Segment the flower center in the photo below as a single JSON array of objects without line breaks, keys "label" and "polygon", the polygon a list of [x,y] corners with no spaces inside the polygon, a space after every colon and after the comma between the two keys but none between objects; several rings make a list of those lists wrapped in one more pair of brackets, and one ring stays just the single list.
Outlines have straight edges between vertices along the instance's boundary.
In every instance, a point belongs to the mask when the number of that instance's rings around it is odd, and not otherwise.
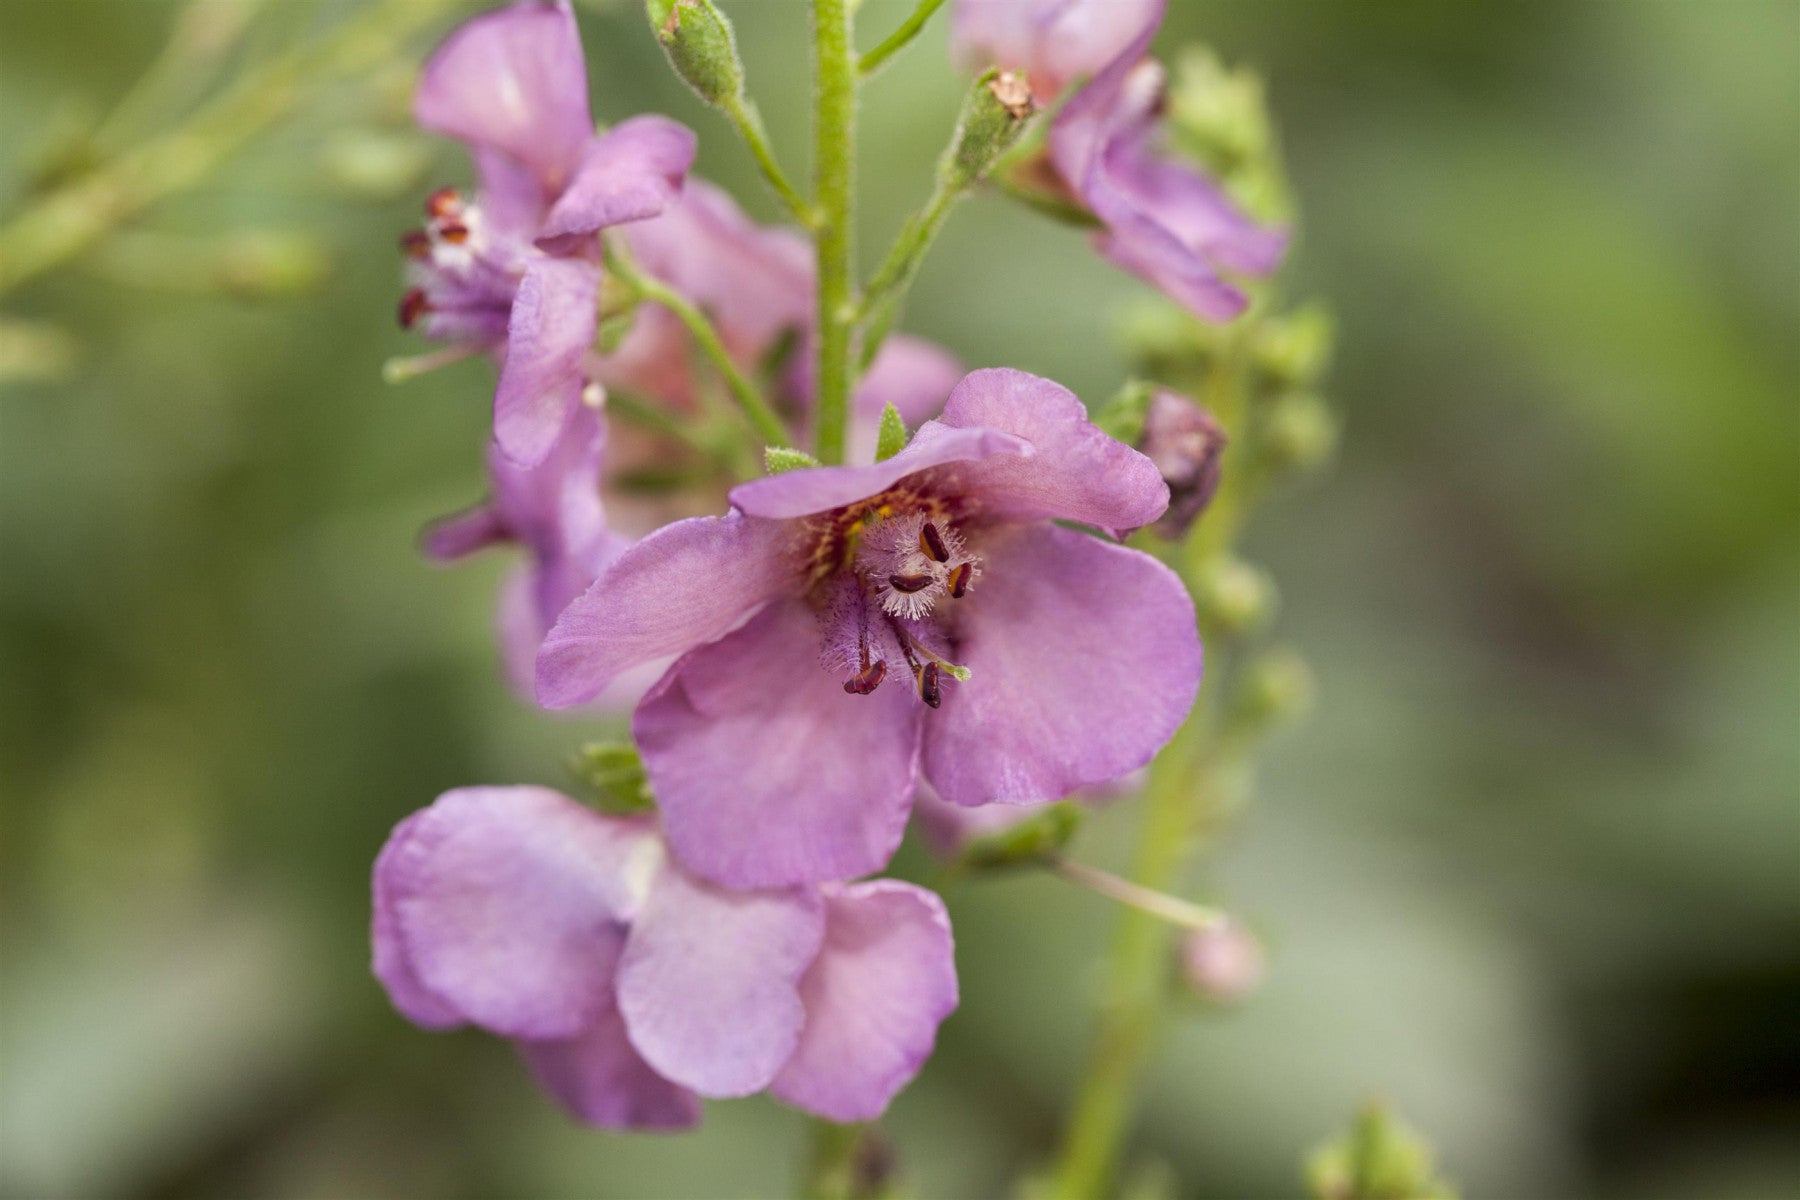
[{"label": "flower center", "polygon": [[467,201],[453,188],[441,188],[426,199],[424,224],[403,234],[400,245],[409,262],[410,287],[401,300],[398,314],[401,327],[410,329],[424,320],[423,332],[436,339],[488,341],[504,336],[507,318],[523,265],[517,250],[492,234],[478,205]]}]

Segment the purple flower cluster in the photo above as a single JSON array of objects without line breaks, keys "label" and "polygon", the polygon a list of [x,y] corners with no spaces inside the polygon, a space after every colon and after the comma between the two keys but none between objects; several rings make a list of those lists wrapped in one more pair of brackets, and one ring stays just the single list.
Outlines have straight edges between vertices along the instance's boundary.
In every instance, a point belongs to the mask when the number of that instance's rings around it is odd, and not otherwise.
[{"label": "purple flower cluster", "polygon": [[[656,813],[606,817],[543,787],[452,790],[396,827],[374,868],[374,970],[402,1015],[432,1030],[472,1025],[513,1041],[542,1086],[580,1120],[611,1128],[682,1128],[699,1119],[699,1099],[763,1092],[834,1121],[872,1120],[918,1071],[958,996],[949,922],[937,896],[905,882],[860,879],[885,869],[921,796],[938,825],[977,824],[1117,781],[1147,764],[1192,708],[1203,665],[1192,603],[1176,574],[1120,540],[1169,510],[1171,467],[1105,435],[1069,390],[1019,370],[964,370],[945,350],[904,335],[887,339],[852,398],[851,465],[802,467],[731,488],[726,516],[633,509],[614,483],[636,431],[612,422],[607,391],[629,392],[683,421],[702,412],[690,332],[672,312],[644,301],[623,339],[597,345],[606,283],[600,231],[611,228],[640,268],[706,313],[730,358],[755,371],[782,345],[812,343],[816,290],[811,249],[799,232],[756,225],[724,192],[688,177],[696,139],[673,120],[642,115],[595,133],[579,36],[568,4],[522,2],[457,28],[426,63],[414,106],[419,123],[468,145],[478,188],[433,194],[424,228],[409,234],[404,324],[499,362],[487,501],[427,530],[425,552],[443,562],[504,541],[526,552],[502,599],[501,637],[514,683],[551,709],[625,696]],[[1050,135],[1054,164],[1105,225],[1100,250],[1211,317],[1235,312],[1243,299],[1218,273],[1272,268],[1282,237],[1250,226],[1201,176],[1156,155],[1149,46],[1163,1],[1015,3],[963,0],[956,31],[965,56],[1023,68],[1046,97],[1082,79]],[[774,374],[788,417],[804,429],[814,402],[810,354]],[[900,452],[876,462],[876,418],[890,406],[918,431]],[[1217,454],[1202,469],[1181,458],[1185,493],[1210,492]]]}]

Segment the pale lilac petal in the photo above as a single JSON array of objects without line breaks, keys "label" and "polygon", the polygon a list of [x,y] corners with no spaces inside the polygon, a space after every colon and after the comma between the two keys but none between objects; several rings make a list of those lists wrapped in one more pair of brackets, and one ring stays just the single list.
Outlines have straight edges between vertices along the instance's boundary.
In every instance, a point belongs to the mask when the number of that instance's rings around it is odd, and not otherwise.
[{"label": "pale lilac petal", "polygon": [[984,573],[956,612],[956,652],[972,673],[970,680],[945,688],[942,706],[927,724],[924,742],[925,775],[945,799],[961,804],[1052,800],[1143,766],[1177,730],[1193,704],[1201,673],[1201,654],[1191,601],[1178,576],[1148,555],[1061,527],[1038,525],[1007,529],[983,543]]},{"label": "pale lilac petal", "polygon": [[536,665],[538,701],[549,708],[564,708],[590,700],[614,677],[633,666],[685,652],[728,632],[776,594],[797,587],[801,565],[790,543],[796,532],[779,523],[730,516],[693,518],[668,525],[627,550],[586,593],[566,608],[545,640]]},{"label": "pale lilac petal", "polygon": [[649,896],[633,926],[619,967],[618,1002],[633,1046],[660,1075],[710,1097],[744,1096],[766,1087],[791,1055],[806,1017],[797,985],[818,953],[824,931],[823,905],[815,891],[725,892],[670,863],[655,877]]},{"label": "pale lilac petal", "polygon": [[962,469],[964,485],[984,511],[1013,520],[1063,519],[1121,534],[1157,519],[1167,506],[1170,492],[1153,462],[1091,424],[1079,399],[1069,390],[1049,380],[1017,370],[994,368],[972,372],[954,391],[941,418],[947,426],[1004,431],[1030,444],[1035,452],[1029,457],[995,458]]},{"label": "pale lilac petal", "polygon": [[550,198],[536,173],[500,151],[475,147],[471,152],[475,165],[481,220],[485,232],[508,245],[527,245],[535,237]]},{"label": "pale lilac petal", "polygon": [[479,147],[497,150],[534,170],[550,195],[561,189],[593,129],[588,101],[586,69],[574,16],[567,3],[541,3],[530,0],[472,18],[454,30],[427,60],[414,101],[414,115],[420,125]]},{"label": "pale lilac petal", "polygon": [[1245,291],[1225,281],[1204,259],[1197,257],[1153,223],[1128,222],[1129,236],[1099,233],[1092,240],[1097,251],[1116,266],[1150,283],[1189,311],[1209,321],[1226,322],[1242,314],[1250,302]]},{"label": "pale lilac petal", "polygon": [[622,1016],[610,999],[606,1011],[593,1026],[573,1038],[555,1041],[521,1041],[515,1044],[538,1082],[576,1118],[589,1126],[613,1130],[676,1130],[694,1127],[702,1117],[699,1100],[691,1091],[660,1076],[646,1063],[629,1041]]},{"label": "pale lilac petal", "polygon": [[876,1120],[901,1088],[909,1083],[932,1052],[940,1023],[958,1006],[958,985],[950,920],[937,894],[889,879],[826,888],[826,931],[822,951],[800,984],[807,1019],[796,1051],[770,1089],[777,1098],[835,1122]]},{"label": "pale lilac petal", "polygon": [[495,399],[495,438],[502,452],[517,465],[534,466],[548,455],[580,401],[584,383],[582,360],[595,335],[599,271],[586,261],[535,256],[521,281],[511,312],[506,350]]},{"label": "pale lilac petal", "polygon": [[421,539],[421,547],[427,558],[440,563],[453,562],[490,546],[510,540],[511,534],[505,521],[491,504],[483,504],[434,522],[427,527]]},{"label": "pale lilac petal", "polygon": [[954,428],[936,421],[925,423],[903,451],[885,462],[869,465],[802,468],[738,485],[730,493],[731,504],[751,517],[792,518],[828,511],[881,493],[911,474],[950,464],[968,464],[1000,456],[1024,457],[1033,454],[1033,447],[1024,439],[990,429]]},{"label": "pale lilac petal", "polygon": [[589,1027],[604,1012],[623,929],[634,902],[627,883],[632,855],[653,835],[644,822],[603,817],[556,792],[535,786],[451,790],[406,825],[377,865],[377,896],[386,898],[392,939],[420,988],[450,1012],[503,1036],[534,1039],[566,1039]]},{"label": "pale lilac petal", "polygon": [[588,143],[574,176],[552,206],[539,232],[539,242],[591,234],[608,226],[658,216],[678,198],[696,150],[695,133],[674,120],[654,114],[630,118]]},{"label": "pale lilac petal", "polygon": [[958,805],[944,799],[928,784],[921,784],[914,802],[911,820],[933,854],[943,858],[953,858],[972,840],[1002,833],[1042,812],[1054,802],[1006,803],[1002,801],[974,806]]},{"label": "pale lilac petal", "polygon": [[917,751],[922,708],[905,677],[891,680],[866,697],[846,694],[841,679],[820,665],[821,628],[806,604],[792,600],[772,604],[741,629],[680,659],[638,708],[632,727],[663,816],[665,836],[678,857],[699,874],[730,887],[767,887],[854,877],[884,868],[901,838],[917,773]]},{"label": "pale lilac petal", "polygon": [[399,927],[394,895],[395,865],[427,809],[412,814],[397,825],[378,856],[372,876],[372,972],[384,986],[395,1008],[411,1022],[429,1029],[449,1029],[465,1023],[460,1012],[433,994],[416,978]]},{"label": "pale lilac petal", "polygon": [[1163,17],[1165,0],[955,0],[951,38],[953,58],[966,69],[977,70],[990,66],[1025,72],[1037,99],[1047,104],[1078,78],[1091,76],[1155,32]]}]

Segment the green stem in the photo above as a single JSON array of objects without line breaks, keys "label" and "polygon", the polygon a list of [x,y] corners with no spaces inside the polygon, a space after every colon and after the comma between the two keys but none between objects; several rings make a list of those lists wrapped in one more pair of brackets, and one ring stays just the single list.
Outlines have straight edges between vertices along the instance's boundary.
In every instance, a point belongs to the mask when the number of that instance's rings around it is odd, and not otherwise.
[{"label": "green stem", "polygon": [[856,1156],[867,1127],[851,1124],[839,1124],[817,1118],[813,1123],[814,1145],[802,1191],[805,1200],[849,1200],[856,1192]]},{"label": "green stem", "polygon": [[790,445],[790,435],[785,425],[734,361],[710,320],[688,300],[663,282],[643,273],[615,238],[606,240],[605,259],[607,267],[620,280],[635,290],[643,300],[659,304],[675,315],[689,331],[699,349],[717,370],[749,423],[768,446]]},{"label": "green stem", "polygon": [[921,0],[916,9],[892,34],[858,60],[858,72],[866,79],[880,69],[889,59],[913,40],[939,8],[944,4],[946,0]]},{"label": "green stem", "polygon": [[926,205],[908,220],[883,263],[866,289],[857,320],[867,323],[863,352],[864,363],[872,359],[892,325],[896,314],[935,240],[956,204],[966,192],[966,185],[946,180],[941,174]]},{"label": "green stem", "polygon": [[385,0],[323,39],[297,48],[244,77],[177,126],[44,197],[0,229],[0,294],[44,273],[89,248],[114,227],[133,218],[158,201],[196,185],[223,160],[270,125],[290,114],[304,99],[342,78],[359,74],[392,57],[399,45],[446,7],[445,0]]},{"label": "green stem", "polygon": [[851,346],[856,315],[853,293],[855,127],[857,74],[852,39],[850,0],[812,0],[815,62],[815,196],[819,219],[815,232],[818,304],[816,429],[815,455],[826,465],[843,462],[849,404],[855,373]]},{"label": "green stem", "polygon": [[819,220],[818,214],[787,178],[774,154],[758,109],[748,97],[739,97],[723,105],[723,110],[750,150],[764,177],[796,220],[809,229],[816,227]]}]

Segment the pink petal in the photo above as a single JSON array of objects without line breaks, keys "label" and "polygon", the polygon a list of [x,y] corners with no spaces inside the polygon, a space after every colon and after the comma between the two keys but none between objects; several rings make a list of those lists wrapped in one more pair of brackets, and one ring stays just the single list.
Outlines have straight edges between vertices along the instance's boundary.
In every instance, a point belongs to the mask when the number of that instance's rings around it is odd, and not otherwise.
[{"label": "pink petal", "polygon": [[541,463],[550,452],[577,406],[584,386],[583,357],[595,338],[599,271],[587,261],[534,256],[519,286],[511,311],[506,349],[495,398],[495,438],[502,452],[517,465],[528,467]]},{"label": "pink petal", "polygon": [[697,149],[694,132],[670,118],[649,114],[629,119],[588,143],[573,178],[551,208],[539,233],[539,243],[592,234],[611,225],[654,217],[676,202]]},{"label": "pink petal", "polygon": [[807,605],[791,599],[771,605],[741,629],[680,659],[640,706],[632,724],[673,850],[692,870],[729,887],[768,887],[852,877],[884,868],[902,835],[917,771],[921,704],[912,696],[910,679],[891,679],[868,697],[845,694],[841,680],[820,665],[821,629]]},{"label": "pink petal", "polygon": [[591,1027],[575,1037],[556,1041],[521,1041],[515,1044],[538,1082],[576,1118],[589,1126],[613,1130],[676,1130],[694,1127],[702,1116],[699,1100],[692,1092],[658,1075],[632,1047],[618,1008],[609,1002],[605,1012]]},{"label": "pink petal", "polygon": [[405,941],[400,932],[395,893],[396,867],[420,821],[431,810],[419,810],[398,823],[377,858],[372,877],[373,909],[372,923],[373,973],[386,989],[395,1008],[411,1022],[429,1029],[450,1029],[466,1023],[456,1009],[430,992],[419,980],[412,967]]},{"label": "pink petal", "polygon": [[1011,529],[983,543],[984,570],[979,583],[956,611],[958,657],[973,672],[969,681],[945,687],[942,706],[928,721],[924,741],[925,774],[945,799],[963,805],[1060,799],[1080,787],[1111,779],[1146,764],[1176,731],[1193,704],[1201,674],[1201,650],[1188,593],[1175,574],[1148,555],[1060,527],[1037,525]]},{"label": "pink petal", "polygon": [[563,708],[590,700],[614,677],[633,666],[680,653],[725,634],[778,592],[797,587],[800,565],[789,550],[793,532],[781,524],[733,516],[693,518],[664,527],[624,553],[588,591],[565,610],[545,640],[537,661],[538,702],[550,708]]},{"label": "pink petal", "polygon": [[[630,855],[651,833],[643,822],[602,817],[558,793],[534,786],[454,789],[400,827],[376,866],[377,914],[386,913],[386,930],[377,929],[378,970],[404,1013],[438,1019],[451,1013],[503,1036],[536,1039],[571,1038],[603,1014],[632,899],[625,884]],[[384,941],[390,958],[410,968],[410,976],[380,967]],[[427,994],[440,1007],[426,1011],[412,1002]]]},{"label": "pink petal", "polygon": [[770,1090],[775,1097],[836,1122],[868,1121],[880,1116],[893,1096],[913,1078],[933,1050],[938,1026],[958,1005],[958,988],[950,923],[941,900],[933,893],[899,881],[881,880],[858,884],[826,886],[826,930],[823,950],[800,984],[807,1020],[795,1053]]},{"label": "pink petal", "polygon": [[440,563],[453,562],[490,546],[510,540],[511,534],[504,520],[491,504],[484,504],[435,521],[427,527],[421,539],[423,551],[427,558]]},{"label": "pink petal", "polygon": [[658,1074],[710,1097],[746,1096],[767,1086],[792,1054],[806,1015],[796,986],[818,953],[824,930],[823,905],[814,891],[728,892],[701,881],[671,862],[656,877],[648,898],[631,931],[619,968],[618,1000],[632,1044]]},{"label": "pink petal", "polygon": [[997,430],[1014,436],[1034,448],[1030,457],[996,458],[962,469],[964,490],[977,497],[984,511],[1012,520],[1063,519],[1121,534],[1154,521],[1168,507],[1169,489],[1152,461],[1104,433],[1090,422],[1078,397],[1057,383],[1018,370],[986,369],[970,373],[952,394],[944,410],[943,423],[952,427]]}]

